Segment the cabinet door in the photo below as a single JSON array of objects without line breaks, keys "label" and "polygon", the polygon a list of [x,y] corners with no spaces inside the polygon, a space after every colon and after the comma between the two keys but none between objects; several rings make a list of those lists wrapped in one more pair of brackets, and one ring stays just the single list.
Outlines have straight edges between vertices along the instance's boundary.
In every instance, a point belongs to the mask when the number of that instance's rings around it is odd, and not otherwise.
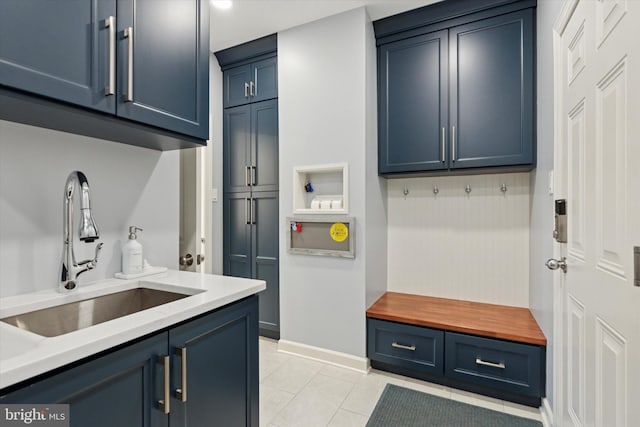
[{"label": "cabinet door", "polygon": [[279,223],[278,219],[279,205],[278,192],[253,192],[252,197],[253,220],[252,241],[252,249],[253,253],[252,260],[253,278],[265,280],[267,285],[267,289],[259,294],[259,323],[262,334],[275,338],[279,338],[279,263],[278,258],[279,250],[278,227]]},{"label": "cabinet door", "polygon": [[251,64],[251,80],[253,83],[253,89],[251,101],[256,102],[262,101],[278,97],[277,72],[277,58],[273,57]]},{"label": "cabinet door", "polygon": [[529,9],[452,28],[450,32],[451,84],[451,116],[452,143],[451,168],[459,168],[533,164],[533,11]]},{"label": "cabinet door", "polygon": [[67,0],[53,1],[31,0],[1,0],[0,8],[0,84],[105,112],[115,112],[115,97],[105,95],[110,67],[109,46],[110,29],[105,27],[105,20],[111,16],[116,17],[116,0]]},{"label": "cabinet door", "polygon": [[[171,403],[170,423],[171,427],[248,426],[258,426],[259,419],[258,396],[258,352],[257,297],[253,296],[242,301],[170,330],[170,349],[173,354],[172,379],[173,389],[179,388],[186,393],[186,401],[173,397]],[[186,385],[183,381],[183,374],[186,378]]]},{"label": "cabinet door", "polygon": [[379,48],[378,62],[379,82],[379,173],[405,172],[446,169],[446,130],[448,126],[447,119],[447,31],[445,30],[384,45]]},{"label": "cabinet door", "polygon": [[245,192],[250,190],[251,171],[247,168],[251,165],[251,146],[252,142],[251,113],[251,106],[246,105],[223,110],[223,152],[224,160],[223,183],[225,193],[234,192]]},{"label": "cabinet door", "polygon": [[147,427],[168,426],[168,417],[157,408],[157,400],[163,399],[164,383],[164,369],[159,356],[167,354],[167,333],[162,333],[40,381],[0,398],[0,403],[62,403],[70,405],[70,426],[75,427],[85,427],[142,426]]},{"label": "cabinet door", "polygon": [[[207,0],[117,0],[118,10],[118,66],[119,70],[117,115],[122,117],[166,129],[204,139],[209,139],[208,121],[209,78],[208,35],[209,16]],[[130,28],[133,35],[127,37],[124,31]]]},{"label": "cabinet door", "polygon": [[223,73],[224,89],[223,107],[227,108],[250,103],[250,83],[252,74],[250,63],[242,66],[232,68]]},{"label": "cabinet door", "polygon": [[224,213],[223,258],[224,264],[223,271],[225,275],[248,278],[252,278],[251,243],[251,193],[226,193],[224,197],[224,203],[223,207]]},{"label": "cabinet door", "polygon": [[277,191],[279,186],[278,153],[278,99],[265,101],[251,105],[251,164],[252,168],[251,173],[252,191]]}]

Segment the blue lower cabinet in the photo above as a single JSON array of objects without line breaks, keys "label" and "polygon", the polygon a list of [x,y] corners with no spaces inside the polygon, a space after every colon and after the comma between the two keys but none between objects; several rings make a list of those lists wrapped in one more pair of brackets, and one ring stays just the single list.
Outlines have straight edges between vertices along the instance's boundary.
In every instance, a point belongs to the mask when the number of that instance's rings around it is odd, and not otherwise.
[{"label": "blue lower cabinet", "polygon": [[444,331],[373,319],[368,319],[368,355],[374,365],[374,361],[437,376],[442,376],[444,371]]},{"label": "blue lower cabinet", "polygon": [[471,335],[371,318],[367,318],[367,354],[373,368],[392,372],[531,406],[538,408],[545,393],[545,375],[546,347]]},{"label": "blue lower cabinet", "polygon": [[543,393],[544,387],[544,373],[545,352],[544,347],[507,341],[447,332],[446,337],[446,350],[445,375],[450,378],[489,387],[495,389],[539,398]]},{"label": "blue lower cabinet", "polygon": [[[259,426],[258,388],[258,297],[252,296],[137,342],[61,369],[28,382],[0,390],[0,404],[17,403],[70,404],[70,426],[75,427],[98,427],[129,426],[141,427],[186,426]],[[165,383],[165,369],[169,369],[170,381]]]},{"label": "blue lower cabinet", "polygon": [[70,426],[75,427],[93,426],[98,427],[131,426],[151,427],[168,425],[168,419],[156,406],[157,400],[162,399],[162,381],[164,368],[161,356],[167,353],[167,334],[163,333],[144,340],[28,385],[15,391],[0,397],[0,403],[70,404]]},{"label": "blue lower cabinet", "polygon": [[[172,403],[169,417],[171,426],[199,427],[220,426],[239,427],[259,425],[258,321],[258,297],[252,297],[245,302],[197,319],[169,331],[171,353],[174,354],[172,366]],[[182,394],[186,389],[186,396]]]}]

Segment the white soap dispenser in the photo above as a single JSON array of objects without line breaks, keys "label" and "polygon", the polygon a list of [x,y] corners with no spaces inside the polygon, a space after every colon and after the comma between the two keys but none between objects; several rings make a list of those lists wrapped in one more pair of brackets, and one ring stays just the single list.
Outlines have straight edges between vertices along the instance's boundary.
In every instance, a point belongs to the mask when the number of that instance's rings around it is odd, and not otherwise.
[{"label": "white soap dispenser", "polygon": [[122,272],[125,274],[138,274],[143,272],[143,252],[142,245],[136,240],[137,238],[136,231],[143,231],[142,229],[135,226],[129,226],[129,239],[123,247],[122,254]]}]

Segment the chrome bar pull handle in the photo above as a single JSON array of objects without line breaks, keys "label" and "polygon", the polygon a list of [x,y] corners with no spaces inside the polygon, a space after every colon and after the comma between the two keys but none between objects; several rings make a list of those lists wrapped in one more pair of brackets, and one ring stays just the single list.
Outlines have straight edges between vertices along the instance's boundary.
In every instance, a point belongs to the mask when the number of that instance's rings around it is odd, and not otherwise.
[{"label": "chrome bar pull handle", "polygon": [[640,287],[640,246],[634,246],[634,286],[639,287]]},{"label": "chrome bar pull handle", "polygon": [[445,131],[446,133],[445,127],[442,127],[441,132],[442,133],[441,138],[441,160],[443,163],[446,162],[446,136]]},{"label": "chrome bar pull handle", "polygon": [[454,126],[452,126],[452,161],[456,162],[456,127]]},{"label": "chrome bar pull handle", "polygon": [[133,52],[133,27],[127,27],[124,31],[124,38],[128,39],[127,66],[127,86],[124,98],[124,102],[133,102],[133,63],[134,59]]},{"label": "chrome bar pull handle", "polygon": [[249,95],[248,94],[249,88],[249,84],[245,82],[244,85],[244,96],[246,99]]},{"label": "chrome bar pull handle", "polygon": [[252,80],[250,83],[250,94],[252,97],[255,96],[255,90],[254,92],[255,84]]},{"label": "chrome bar pull handle", "polygon": [[250,182],[250,166],[245,166],[245,186],[247,186],[247,187],[251,185]]},{"label": "chrome bar pull handle", "polygon": [[245,198],[245,224],[251,224],[249,217],[249,211],[248,204],[250,203],[249,198]]},{"label": "chrome bar pull handle", "polygon": [[164,399],[157,401],[158,408],[165,414],[169,414],[170,410],[170,356],[161,356],[164,367]]},{"label": "chrome bar pull handle", "polygon": [[254,78],[253,82],[255,85],[255,93],[252,94],[252,96],[257,96],[258,88],[258,69],[257,66],[254,70]]},{"label": "chrome bar pull handle", "polygon": [[[183,402],[187,402],[187,347],[176,348],[175,354],[181,358],[181,387],[175,390],[175,394],[176,398]],[[200,257],[200,255],[197,256]]]},{"label": "chrome bar pull handle", "polygon": [[115,93],[115,41],[116,33],[115,16],[110,16],[105,19],[105,26],[108,30],[108,68],[107,85],[105,88],[105,96],[114,95]]},{"label": "chrome bar pull handle", "polygon": [[416,346],[414,345],[408,346],[400,344],[396,342],[391,343],[392,347],[405,350],[414,351],[416,350]]},{"label": "chrome bar pull handle", "polygon": [[251,198],[251,224],[254,225],[256,224],[256,219],[255,208],[256,202],[255,204],[255,199]]},{"label": "chrome bar pull handle", "polygon": [[476,358],[476,364],[479,365],[487,366],[500,369],[506,369],[506,365],[502,362],[498,363],[495,363],[484,361],[480,358]]},{"label": "chrome bar pull handle", "polygon": [[257,166],[253,165],[249,168],[251,168],[251,185],[254,186],[256,185],[256,167]]}]

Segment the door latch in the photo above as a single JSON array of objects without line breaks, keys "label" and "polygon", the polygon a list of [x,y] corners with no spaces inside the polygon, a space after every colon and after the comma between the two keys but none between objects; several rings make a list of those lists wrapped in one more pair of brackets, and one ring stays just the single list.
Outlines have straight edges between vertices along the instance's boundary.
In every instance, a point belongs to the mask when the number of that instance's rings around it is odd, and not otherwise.
[{"label": "door latch", "polygon": [[553,258],[549,259],[545,264],[550,270],[554,270],[561,269],[565,274],[567,271],[567,266],[566,257],[562,257],[559,261]]},{"label": "door latch", "polygon": [[554,229],[553,234],[554,239],[559,243],[567,243],[567,224],[566,203],[566,199],[560,199],[555,201],[555,212],[554,221],[555,225]]}]

